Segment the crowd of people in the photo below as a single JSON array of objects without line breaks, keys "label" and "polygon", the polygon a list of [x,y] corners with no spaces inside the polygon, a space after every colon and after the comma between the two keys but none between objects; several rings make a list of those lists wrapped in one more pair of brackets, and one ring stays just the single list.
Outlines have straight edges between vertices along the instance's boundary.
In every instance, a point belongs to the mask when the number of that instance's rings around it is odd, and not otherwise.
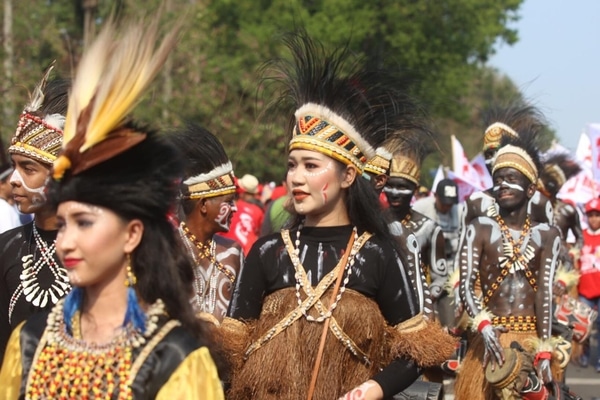
[{"label": "crowd of people", "polygon": [[8,151],[12,163],[0,170],[0,319],[0,399],[349,399],[429,398],[443,394],[443,377],[456,375],[455,398],[463,400],[502,398],[544,399],[572,395],[563,383],[564,371],[571,358],[600,372],[600,360],[591,360],[589,341],[600,300],[600,198],[585,204],[583,230],[577,207],[556,198],[561,186],[579,170],[569,157],[542,157],[539,148],[545,120],[537,109],[526,104],[498,105],[483,130],[483,149],[494,186],[459,203],[459,186],[446,178],[430,190],[422,185],[421,166],[434,138],[429,121],[405,80],[388,71],[360,68],[347,49],[327,50],[301,30],[283,38],[291,57],[272,60],[265,65],[280,101],[274,103],[289,116],[287,166],[281,185],[263,184],[251,172],[238,176],[217,136],[193,123],[160,134],[132,119],[133,109],[177,42],[178,26],[161,38],[157,19],[119,25],[109,20],[80,61],[73,81],[52,78],[52,65],[46,70],[19,117]]}]

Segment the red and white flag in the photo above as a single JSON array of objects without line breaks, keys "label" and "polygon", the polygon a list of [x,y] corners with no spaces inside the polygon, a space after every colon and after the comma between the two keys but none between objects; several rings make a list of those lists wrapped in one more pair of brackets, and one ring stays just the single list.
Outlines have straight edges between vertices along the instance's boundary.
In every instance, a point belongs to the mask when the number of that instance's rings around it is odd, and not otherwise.
[{"label": "red and white flag", "polygon": [[480,188],[483,190],[487,189],[493,186],[493,181],[491,175],[488,170],[485,161],[485,159],[482,153],[478,153],[470,162],[472,166],[476,171],[478,175],[480,184]]},{"label": "red and white flag", "polygon": [[587,130],[591,145],[592,171],[593,176],[596,181],[600,181],[600,124],[589,124]]}]

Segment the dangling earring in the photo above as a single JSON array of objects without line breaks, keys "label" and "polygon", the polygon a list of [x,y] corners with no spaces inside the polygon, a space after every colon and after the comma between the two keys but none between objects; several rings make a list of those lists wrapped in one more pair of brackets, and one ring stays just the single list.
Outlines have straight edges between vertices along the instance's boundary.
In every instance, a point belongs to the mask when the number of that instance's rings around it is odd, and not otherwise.
[{"label": "dangling earring", "polygon": [[131,256],[128,252],[127,257],[127,265],[126,270],[127,276],[125,281],[125,285],[127,288],[127,309],[123,324],[125,328],[130,322],[135,329],[142,333],[145,332],[146,320],[146,315],[142,309],[138,301],[135,286],[137,283],[137,279],[133,271],[131,260]]},{"label": "dangling earring", "polygon": [[131,256],[128,252],[127,257],[127,265],[126,270],[127,276],[125,282],[125,286],[130,288],[134,287],[137,283],[137,278],[133,272],[132,270],[131,263]]}]

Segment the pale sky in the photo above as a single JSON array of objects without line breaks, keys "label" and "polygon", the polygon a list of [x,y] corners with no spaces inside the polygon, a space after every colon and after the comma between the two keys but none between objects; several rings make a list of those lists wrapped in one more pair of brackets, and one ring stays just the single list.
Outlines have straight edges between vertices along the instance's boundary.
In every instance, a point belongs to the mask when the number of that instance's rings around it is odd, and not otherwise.
[{"label": "pale sky", "polygon": [[519,40],[514,46],[500,45],[497,49],[497,54],[491,58],[489,64],[510,77],[526,96],[534,101],[542,110],[557,133],[560,143],[571,150],[575,149],[580,135],[589,123],[600,122],[600,0],[525,0],[519,12],[521,19],[515,26],[519,34]]}]

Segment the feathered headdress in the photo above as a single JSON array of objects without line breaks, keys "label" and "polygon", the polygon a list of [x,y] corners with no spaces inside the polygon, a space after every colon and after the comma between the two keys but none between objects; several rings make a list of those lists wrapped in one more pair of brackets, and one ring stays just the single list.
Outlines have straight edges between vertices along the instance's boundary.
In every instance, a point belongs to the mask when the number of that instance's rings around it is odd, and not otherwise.
[{"label": "feathered headdress", "polygon": [[504,136],[500,143],[500,149],[497,153],[494,160],[492,170],[492,175],[496,170],[507,167],[516,169],[526,176],[526,178],[536,185],[541,169],[540,153],[536,143],[537,138],[537,134],[526,134],[530,132],[523,131],[518,137],[510,136]]},{"label": "feathered headdress", "polygon": [[[48,199],[53,207],[70,200],[105,207],[125,219],[140,219],[146,227],[142,243],[161,229],[167,235],[173,230],[167,216],[173,209],[177,193],[176,184],[181,175],[181,158],[174,148],[150,130],[141,128],[128,120],[129,115],[151,81],[155,77],[174,45],[179,27],[170,32],[155,51],[158,35],[158,19],[148,24],[143,21],[129,24],[122,37],[118,37],[114,23],[109,21],[81,60],[69,100],[64,136],[63,152],[54,164],[53,179],[48,185]],[[145,255],[132,252],[131,259],[132,278],[128,275],[128,301],[123,327],[131,323],[137,330],[144,332],[147,320],[139,303],[135,286],[137,281],[149,282],[151,273],[144,268],[153,261],[144,259]],[[64,317],[68,327],[74,312],[82,305],[82,289],[76,287],[67,297],[64,308]],[[141,298],[150,304],[156,300],[156,292],[137,284]]]},{"label": "feathered headdress", "polygon": [[[54,62],[46,70],[42,78],[35,88],[31,95],[29,103],[25,106],[23,111],[20,116],[16,131],[11,141],[11,145],[7,151],[11,154],[20,154],[34,159],[44,164],[51,165],[55,161],[63,141],[63,129],[65,122],[65,116],[60,113],[44,113],[43,108],[46,96],[45,93],[49,77],[54,67]],[[58,95],[66,98],[67,94],[66,84]]]},{"label": "feathered headdress", "polygon": [[176,42],[178,28],[166,35],[159,47],[155,49],[159,37],[158,18],[146,25],[143,21],[129,27],[122,37],[119,37],[114,21],[109,21],[89,49],[83,56],[77,71],[70,97],[64,132],[63,152],[54,164],[54,179],[60,180],[68,170],[71,175],[75,175],[119,154],[144,140],[145,133],[128,126],[126,120],[130,113],[140,100],[142,94],[159,71]]},{"label": "feathered headdress", "polygon": [[291,60],[278,59],[267,64],[266,70],[272,73],[266,80],[275,80],[282,85],[278,104],[292,110],[294,117],[290,133],[289,150],[304,149],[321,152],[347,165],[353,165],[362,174],[366,162],[375,156],[376,148],[380,147],[391,132],[408,130],[421,125],[423,112],[408,94],[408,81],[386,71],[361,69],[358,63],[351,61],[348,49],[344,48],[327,53],[321,44],[313,40],[304,32],[298,32],[284,37],[284,42],[292,54]]},{"label": "feathered headdress", "polygon": [[525,135],[530,136],[536,136],[546,125],[545,119],[539,110],[535,106],[516,101],[514,104],[504,105],[495,105],[489,108],[484,112],[483,119],[486,127],[483,140],[483,152],[492,149],[498,149],[501,145],[502,138],[506,136],[517,137]]},{"label": "feathered headdress", "polygon": [[403,178],[419,185],[420,178],[421,165],[426,156],[432,152],[432,137],[429,132],[413,131],[388,141],[385,147],[393,153],[390,169],[389,176]]},{"label": "feathered headdress", "polygon": [[236,189],[232,165],[222,145],[216,137],[206,129],[189,123],[185,128],[171,133],[168,138],[183,155],[186,166],[182,190],[182,198],[193,199],[215,197],[235,193]]},{"label": "feathered headdress", "polygon": [[553,195],[557,193],[567,180],[576,175],[581,171],[581,166],[567,153],[554,153],[545,159],[543,165],[543,170],[541,171],[540,178],[548,195]]}]

